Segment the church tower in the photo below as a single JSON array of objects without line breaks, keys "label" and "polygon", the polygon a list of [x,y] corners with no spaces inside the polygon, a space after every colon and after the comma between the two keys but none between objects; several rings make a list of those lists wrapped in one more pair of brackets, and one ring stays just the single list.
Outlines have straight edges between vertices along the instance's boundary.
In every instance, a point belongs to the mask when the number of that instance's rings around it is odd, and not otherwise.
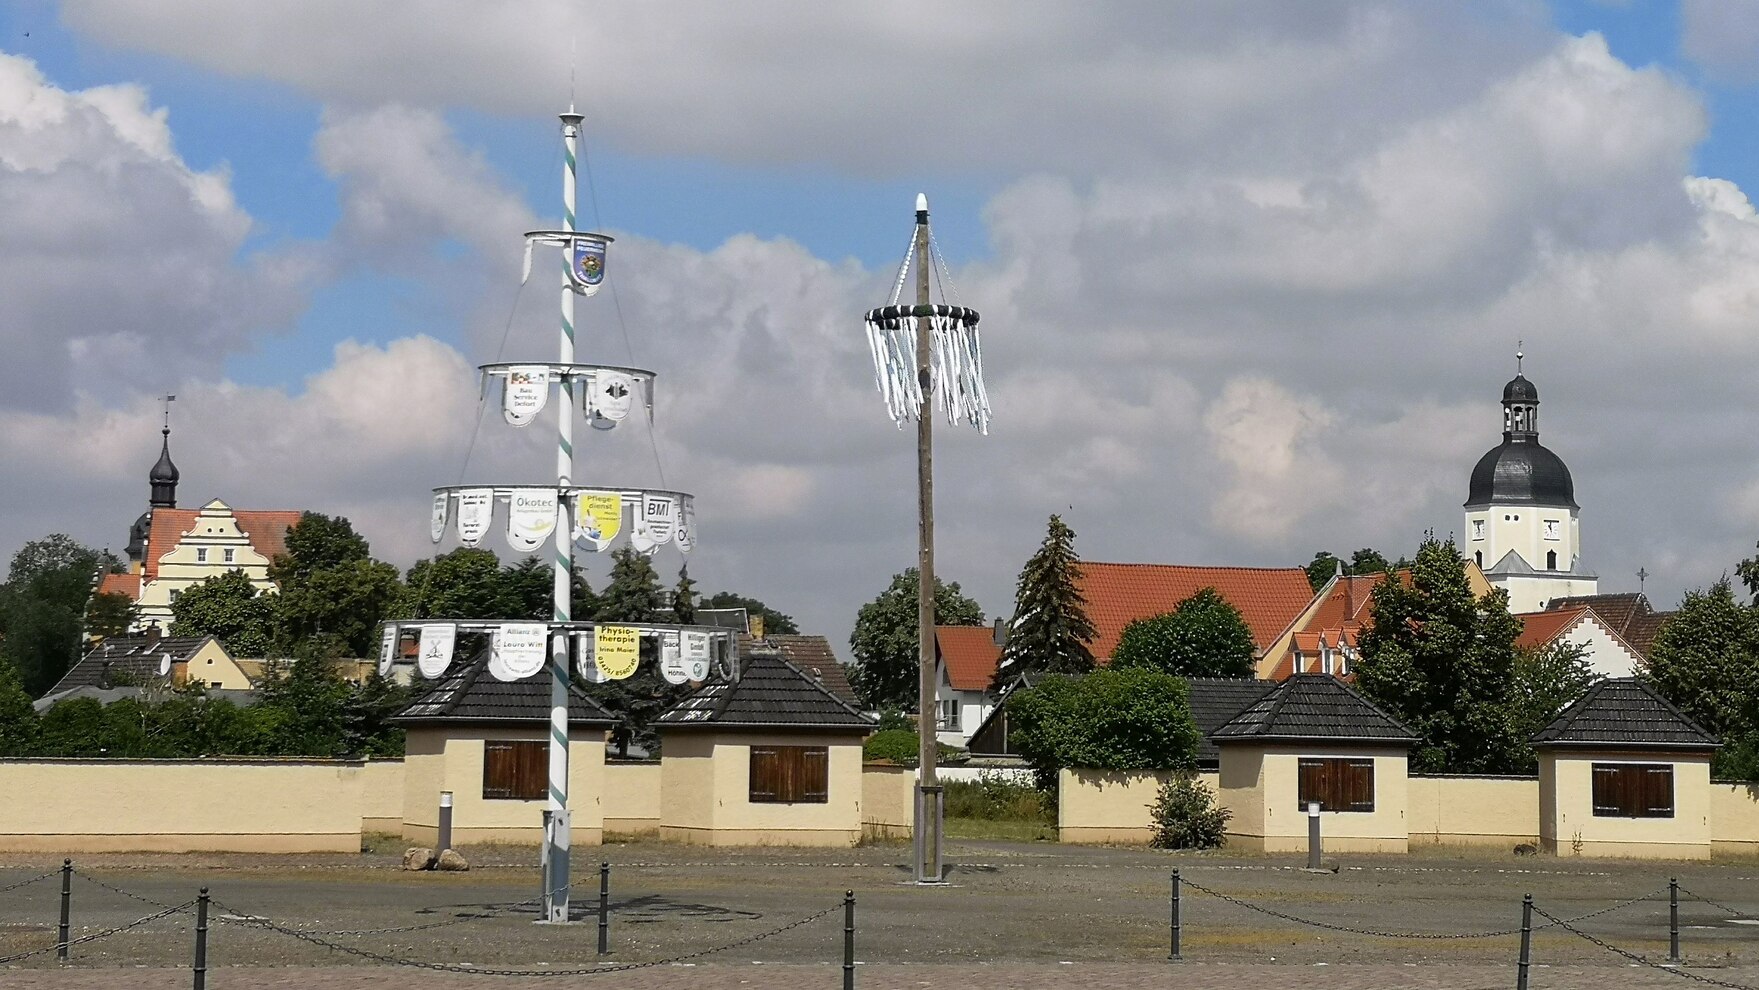
[{"label": "church tower", "polygon": [[1503,388],[1503,442],[1483,455],[1472,470],[1465,508],[1465,531],[1462,550],[1480,565],[1491,585],[1507,590],[1511,612],[1541,611],[1554,598],[1597,594],[1597,578],[1582,567],[1578,512],[1571,474],[1560,457],[1539,443],[1537,387],[1519,371],[1523,353],[1517,352],[1517,375]]},{"label": "church tower", "polygon": [[126,552],[129,562],[129,573],[142,574],[148,537],[150,533],[152,510],[159,508],[176,508],[176,487],[181,476],[169,453],[169,403],[176,397],[168,396],[163,400],[166,404],[165,420],[162,429],[162,444],[160,456],[149,472],[150,495],[149,509],[138,518],[130,529]]}]

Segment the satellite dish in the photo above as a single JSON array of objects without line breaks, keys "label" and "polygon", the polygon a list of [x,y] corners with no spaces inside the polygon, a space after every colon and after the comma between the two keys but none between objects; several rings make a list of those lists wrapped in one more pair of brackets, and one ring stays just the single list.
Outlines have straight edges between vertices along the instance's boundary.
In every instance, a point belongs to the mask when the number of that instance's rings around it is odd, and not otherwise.
[{"label": "satellite dish", "polygon": [[159,667],[159,675],[162,677],[169,676],[172,665],[172,656],[168,653],[163,653]]}]

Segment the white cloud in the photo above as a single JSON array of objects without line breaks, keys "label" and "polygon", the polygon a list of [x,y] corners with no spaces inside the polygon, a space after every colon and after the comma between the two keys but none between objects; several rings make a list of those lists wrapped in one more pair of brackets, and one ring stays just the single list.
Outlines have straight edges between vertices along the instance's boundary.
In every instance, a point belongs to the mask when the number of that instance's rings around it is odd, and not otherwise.
[{"label": "white cloud", "polygon": [[235,204],[225,172],[195,172],[175,153],[166,110],[152,108],[140,86],[118,84],[69,93],[49,82],[29,59],[0,53],[0,275],[0,345],[8,355],[0,370],[0,407],[65,409],[79,393],[167,384],[193,370],[216,371],[226,355],[257,334],[287,327],[303,302],[302,287],[314,274],[315,260],[297,248],[272,255],[240,256],[252,220]]},{"label": "white cloud", "polygon": [[1680,44],[1682,53],[1718,78],[1739,83],[1749,83],[1759,78],[1759,4],[1751,0],[1681,0],[1681,31]]},{"label": "white cloud", "polygon": [[[1654,591],[1709,581],[1751,546],[1748,405],[1759,358],[1759,220],[1734,184],[1685,172],[1706,125],[1701,101],[1677,79],[1620,64],[1598,38],[1543,38],[1527,21],[1377,5],[1215,5],[1160,17],[1113,7],[1028,6],[1009,19],[938,5],[930,82],[958,98],[928,101],[909,70],[924,53],[887,43],[895,13],[818,5],[778,26],[774,8],[679,15],[669,36],[640,14],[610,19],[591,38],[593,119],[637,151],[900,169],[894,100],[946,136],[933,167],[984,165],[1002,186],[984,211],[993,254],[955,273],[964,301],[981,308],[996,423],[990,438],[942,427],[936,436],[939,555],[943,572],[1001,611],[1050,511],[1066,513],[1088,558],[1272,565],[1366,545],[1408,554],[1425,529],[1453,532],[1472,460],[1499,440],[1496,400],[1519,338],[1544,396],[1544,439],[1574,468],[1588,558],[1617,590],[1644,564]],[[67,9],[81,30],[244,74],[284,79],[335,100],[314,143],[318,162],[338,184],[343,220],[325,256],[422,280],[468,329],[459,348],[420,339],[338,349],[334,367],[294,390],[215,386],[199,366],[179,377],[179,458],[193,497],[347,512],[396,559],[426,552],[426,488],[459,480],[542,481],[551,466],[548,426],[513,432],[489,410],[465,471],[477,360],[549,357],[556,337],[554,279],[527,287],[501,344],[528,207],[445,126],[439,103],[538,114],[554,93],[555,24],[389,10],[318,46],[326,4],[222,8],[193,32],[187,7],[86,0]],[[618,230],[610,291],[579,305],[582,359],[649,366],[660,373],[655,441],[666,485],[696,491],[703,534],[691,571],[706,586],[752,592],[840,639],[856,608],[915,558],[913,437],[889,425],[873,392],[858,314],[886,298],[890,273],[817,257],[789,239],[738,235],[707,251]],[[74,505],[84,534],[120,533],[143,501],[154,409],[145,397],[87,392],[71,421],[0,412],[0,455],[19,457],[12,501],[32,507],[3,525],[12,543],[61,527]],[[644,423],[581,436],[578,476],[588,483],[659,485],[663,478]],[[131,117],[129,148],[169,148],[144,111]],[[44,131],[32,138],[51,178],[76,168]],[[55,468],[53,455],[78,438],[90,456]],[[167,334],[178,318],[156,315],[140,332]],[[183,177],[179,202],[210,203]],[[235,244],[209,266],[229,273]],[[412,108],[376,107],[375,91]]]}]

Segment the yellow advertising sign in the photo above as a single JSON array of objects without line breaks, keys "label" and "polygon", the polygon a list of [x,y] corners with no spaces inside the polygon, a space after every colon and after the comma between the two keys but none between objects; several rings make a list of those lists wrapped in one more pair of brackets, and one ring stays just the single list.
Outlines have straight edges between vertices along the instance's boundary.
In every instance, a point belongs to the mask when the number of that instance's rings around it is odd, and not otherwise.
[{"label": "yellow advertising sign", "polygon": [[619,534],[622,520],[622,499],[620,494],[603,492],[584,492],[577,497],[576,510],[576,538],[593,542],[601,550]]},{"label": "yellow advertising sign", "polygon": [[640,632],[634,627],[600,625],[594,628],[594,662],[600,672],[609,680],[625,679],[634,674],[639,665]]}]

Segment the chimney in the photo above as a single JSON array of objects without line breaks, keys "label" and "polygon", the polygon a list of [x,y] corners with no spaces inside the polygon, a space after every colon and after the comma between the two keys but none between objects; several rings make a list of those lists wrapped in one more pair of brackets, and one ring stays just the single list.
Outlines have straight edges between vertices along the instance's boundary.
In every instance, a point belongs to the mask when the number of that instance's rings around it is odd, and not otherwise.
[{"label": "chimney", "polygon": [[1008,639],[1009,632],[1005,620],[999,616],[994,620],[993,643],[999,648],[1005,647]]}]

